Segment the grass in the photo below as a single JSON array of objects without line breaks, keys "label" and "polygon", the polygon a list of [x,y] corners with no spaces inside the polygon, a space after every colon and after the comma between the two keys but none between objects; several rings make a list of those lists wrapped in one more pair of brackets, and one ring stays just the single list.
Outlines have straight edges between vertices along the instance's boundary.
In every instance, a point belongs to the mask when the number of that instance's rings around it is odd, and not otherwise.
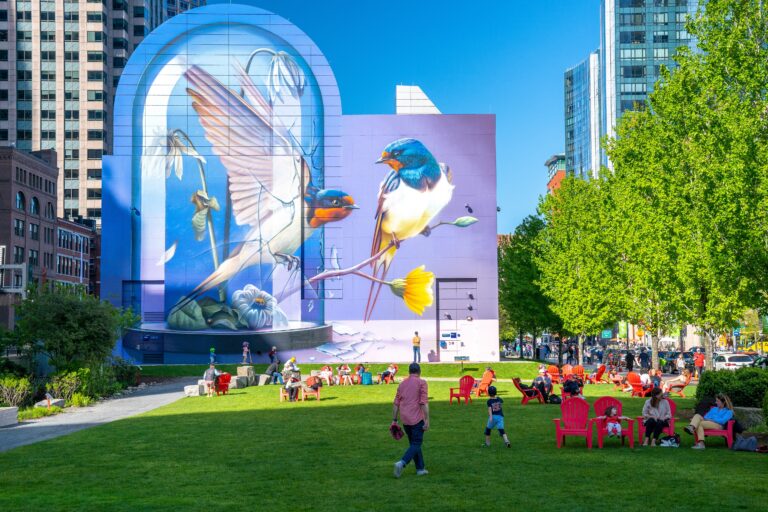
[{"label": "grass", "polygon": [[[520,377],[524,379],[531,379],[536,376],[539,363],[526,361],[522,362],[479,363],[473,362],[462,365],[458,363],[422,363],[422,376],[427,377],[444,377],[457,378],[467,374],[480,378],[487,365],[491,365],[499,378],[505,378]],[[201,376],[209,365],[159,365],[155,366],[142,366],[142,377],[174,377]],[[387,364],[363,364],[374,374],[382,372],[387,368]],[[299,363],[303,373],[307,373],[312,370],[318,370],[325,364],[309,364]],[[220,370],[236,374],[238,364],[222,364],[217,366]],[[268,364],[254,364],[254,369],[258,374],[266,371]],[[407,373],[408,363],[398,363],[401,373]],[[338,363],[330,364],[334,369],[334,374]],[[356,364],[350,364],[350,368],[354,368]]]},{"label": "grass", "polygon": [[54,406],[49,409],[45,407],[31,407],[23,409],[19,409],[18,414],[18,420],[21,421],[27,420],[36,419],[57,414],[63,411],[63,409],[59,407]]},{"label": "grass", "polygon": [[[587,450],[583,440],[571,438],[562,450],[555,449],[553,419],[559,415],[559,408],[551,405],[521,405],[518,394],[508,380],[499,383],[512,449],[505,448],[496,434],[489,449],[481,448],[486,411],[483,398],[470,405],[447,405],[449,382],[430,382],[432,429],[426,433],[424,450],[429,476],[416,477],[410,465],[400,480],[392,478],[392,465],[406,447],[405,441],[394,442],[387,434],[395,386],[337,387],[322,389],[322,402],[279,403],[275,385],[233,390],[229,396],[188,398],[142,415],[0,454],[0,510],[253,510],[367,511],[524,510],[548,511],[763,510],[768,494],[764,480],[767,456],[726,450],[723,440],[714,438],[704,452],[690,450],[691,438],[683,433],[683,448],[628,448],[611,438],[604,449]],[[627,415],[639,414],[644,400],[622,397]],[[598,395],[613,394],[609,385],[585,387],[590,403]],[[680,399],[679,407],[692,407],[691,399]]]}]

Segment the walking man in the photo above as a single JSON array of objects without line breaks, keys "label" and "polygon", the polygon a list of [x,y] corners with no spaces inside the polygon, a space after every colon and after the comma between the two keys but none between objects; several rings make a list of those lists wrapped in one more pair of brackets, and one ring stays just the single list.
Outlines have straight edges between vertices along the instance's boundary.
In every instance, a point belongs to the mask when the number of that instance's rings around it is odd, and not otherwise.
[{"label": "walking man", "polygon": [[416,469],[416,475],[428,475],[422,453],[423,434],[429,427],[428,389],[427,382],[420,378],[420,366],[417,362],[409,365],[409,376],[400,383],[393,403],[393,423],[398,421],[398,412],[409,442],[409,446],[402,458],[394,464],[394,477],[399,478],[406,465],[413,459]]},{"label": "walking man", "polygon": [[420,363],[420,338],[418,332],[416,331],[412,340],[413,348],[413,363]]}]

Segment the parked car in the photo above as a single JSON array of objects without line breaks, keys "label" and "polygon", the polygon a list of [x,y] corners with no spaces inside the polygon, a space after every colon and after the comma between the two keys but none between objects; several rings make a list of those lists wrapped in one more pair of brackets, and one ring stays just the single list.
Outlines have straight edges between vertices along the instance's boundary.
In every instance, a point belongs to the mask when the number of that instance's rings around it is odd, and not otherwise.
[{"label": "parked car", "polygon": [[757,355],[754,360],[752,366],[757,367],[764,369],[768,369],[768,356],[766,355]]},{"label": "parked car", "polygon": [[[661,368],[662,372],[671,374],[678,373],[677,371],[676,362],[677,358],[680,353],[678,350],[674,352],[669,352],[665,353],[665,358],[666,364]],[[685,368],[692,372],[694,371],[694,367],[693,354],[690,352],[684,352],[683,357],[685,364]]]},{"label": "parked car", "polygon": [[730,353],[726,354],[721,354],[716,356],[714,362],[714,370],[735,370],[738,368],[746,366],[752,366],[753,362],[752,358],[745,354],[737,354]]}]

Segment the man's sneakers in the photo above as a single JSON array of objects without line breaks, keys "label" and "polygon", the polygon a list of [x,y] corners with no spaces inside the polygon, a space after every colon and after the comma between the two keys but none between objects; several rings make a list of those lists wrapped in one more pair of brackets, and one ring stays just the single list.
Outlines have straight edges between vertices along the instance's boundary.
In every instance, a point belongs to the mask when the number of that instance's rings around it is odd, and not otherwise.
[{"label": "man's sneakers", "polygon": [[400,477],[405,466],[405,465],[401,459],[394,464],[394,469],[393,473],[396,479]]},{"label": "man's sneakers", "polygon": [[684,429],[689,435],[693,435],[694,433],[694,427],[691,425],[689,425],[684,428]]},{"label": "man's sneakers", "polygon": [[692,446],[692,449],[700,450],[704,450],[705,448],[705,446],[703,442],[700,442]]},{"label": "man's sneakers", "polygon": [[427,475],[428,473],[429,472],[425,469],[421,469],[423,470],[417,470],[416,474],[419,476]]},{"label": "man's sneakers", "polygon": [[505,443],[507,448],[511,448],[511,443],[507,442]]}]

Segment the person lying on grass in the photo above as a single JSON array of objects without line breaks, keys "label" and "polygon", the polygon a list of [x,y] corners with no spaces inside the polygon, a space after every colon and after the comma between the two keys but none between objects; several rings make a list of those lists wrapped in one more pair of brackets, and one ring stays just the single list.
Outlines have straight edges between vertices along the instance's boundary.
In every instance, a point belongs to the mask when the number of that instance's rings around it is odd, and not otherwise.
[{"label": "person lying on grass", "polygon": [[497,390],[495,386],[489,386],[488,391],[489,398],[487,401],[488,415],[488,419],[485,430],[485,440],[484,447],[490,447],[491,430],[495,427],[503,439],[507,448],[511,447],[508,437],[505,431],[504,416],[502,408],[503,400],[497,397]]}]

